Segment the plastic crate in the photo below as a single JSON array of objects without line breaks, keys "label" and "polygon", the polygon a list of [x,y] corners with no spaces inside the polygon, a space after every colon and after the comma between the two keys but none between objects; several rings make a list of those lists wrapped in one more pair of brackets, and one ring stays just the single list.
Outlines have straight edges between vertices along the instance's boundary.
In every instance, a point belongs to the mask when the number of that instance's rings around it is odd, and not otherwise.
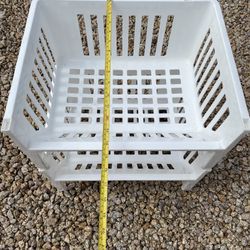
[{"label": "plastic crate", "polygon": [[[190,1],[172,0],[149,1],[115,0],[113,6],[111,103],[110,136],[110,180],[182,180],[184,189],[189,189],[205,175],[244,135],[250,128],[249,117],[219,5],[216,0],[194,0]],[[32,3],[4,118],[2,128],[55,184],[65,181],[99,180],[101,164],[105,38],[105,1],[65,0],[34,0]]]}]

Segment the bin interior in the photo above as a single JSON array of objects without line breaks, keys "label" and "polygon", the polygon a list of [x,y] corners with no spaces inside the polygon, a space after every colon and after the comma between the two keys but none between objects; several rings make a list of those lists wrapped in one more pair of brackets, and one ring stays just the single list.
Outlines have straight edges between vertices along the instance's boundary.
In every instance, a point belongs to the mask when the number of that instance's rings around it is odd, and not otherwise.
[{"label": "bin interior", "polygon": [[[175,180],[181,180],[185,181],[192,180],[196,180],[207,171],[203,168],[212,158],[215,154],[213,152],[191,151],[149,150],[129,150],[125,151],[117,150],[109,152],[109,180]],[[43,152],[39,155],[47,166],[54,166],[47,170],[47,174],[54,180],[59,181],[91,181],[100,180],[101,162],[101,151],[95,151],[82,150],[80,151],[72,151],[68,152],[64,151],[58,152]]]}]

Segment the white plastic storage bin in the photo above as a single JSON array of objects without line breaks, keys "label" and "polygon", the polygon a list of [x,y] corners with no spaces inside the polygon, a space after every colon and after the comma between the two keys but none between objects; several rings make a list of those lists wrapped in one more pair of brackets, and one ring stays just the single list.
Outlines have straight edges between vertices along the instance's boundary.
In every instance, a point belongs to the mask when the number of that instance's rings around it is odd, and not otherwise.
[{"label": "white plastic storage bin", "polygon": [[[245,102],[219,6],[216,0],[157,0],[113,0],[112,57],[110,139],[110,180],[182,180],[184,189],[190,188],[204,176],[243,136],[250,128],[249,116]],[[33,0],[31,7],[16,69],[2,128],[53,182],[83,180],[100,180],[102,135],[105,39],[105,0]]]}]

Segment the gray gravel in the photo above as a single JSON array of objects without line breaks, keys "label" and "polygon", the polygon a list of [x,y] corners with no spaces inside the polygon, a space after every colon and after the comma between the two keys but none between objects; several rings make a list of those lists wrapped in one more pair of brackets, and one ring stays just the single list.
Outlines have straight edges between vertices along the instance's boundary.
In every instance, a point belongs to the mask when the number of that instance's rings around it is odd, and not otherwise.
[{"label": "gray gravel", "polygon": [[[209,174],[190,192],[181,191],[179,183],[159,182],[113,182],[109,184],[108,245],[110,249],[250,249],[249,223],[250,219],[250,159],[249,155],[250,137],[246,137],[227,157],[222,163]],[[0,249],[97,249],[98,223],[99,183],[69,183],[67,192],[59,192],[44,178],[37,171],[34,165],[15,146],[8,137],[0,135],[0,152],[1,156],[0,171]],[[1,90],[0,117],[2,118],[14,70],[28,9],[28,0],[0,0],[0,86]],[[250,105],[250,84],[249,51],[250,46],[248,37],[250,30],[248,0],[232,1],[221,1],[230,38],[248,105]]]}]

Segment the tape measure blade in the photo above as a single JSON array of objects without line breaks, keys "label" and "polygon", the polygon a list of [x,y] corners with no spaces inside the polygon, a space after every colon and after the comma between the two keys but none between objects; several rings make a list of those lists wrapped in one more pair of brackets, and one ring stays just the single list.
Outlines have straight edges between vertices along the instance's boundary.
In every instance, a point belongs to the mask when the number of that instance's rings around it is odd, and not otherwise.
[{"label": "tape measure blade", "polygon": [[108,185],[108,175],[109,153],[109,137],[110,115],[110,80],[111,72],[110,74],[111,66],[111,44],[112,12],[112,0],[107,0],[106,5],[106,37],[105,60],[105,70],[104,93],[104,105],[103,126],[102,149],[102,166],[101,173],[100,196],[100,203],[99,226],[99,233],[98,250],[106,250],[107,225],[107,207]]}]

